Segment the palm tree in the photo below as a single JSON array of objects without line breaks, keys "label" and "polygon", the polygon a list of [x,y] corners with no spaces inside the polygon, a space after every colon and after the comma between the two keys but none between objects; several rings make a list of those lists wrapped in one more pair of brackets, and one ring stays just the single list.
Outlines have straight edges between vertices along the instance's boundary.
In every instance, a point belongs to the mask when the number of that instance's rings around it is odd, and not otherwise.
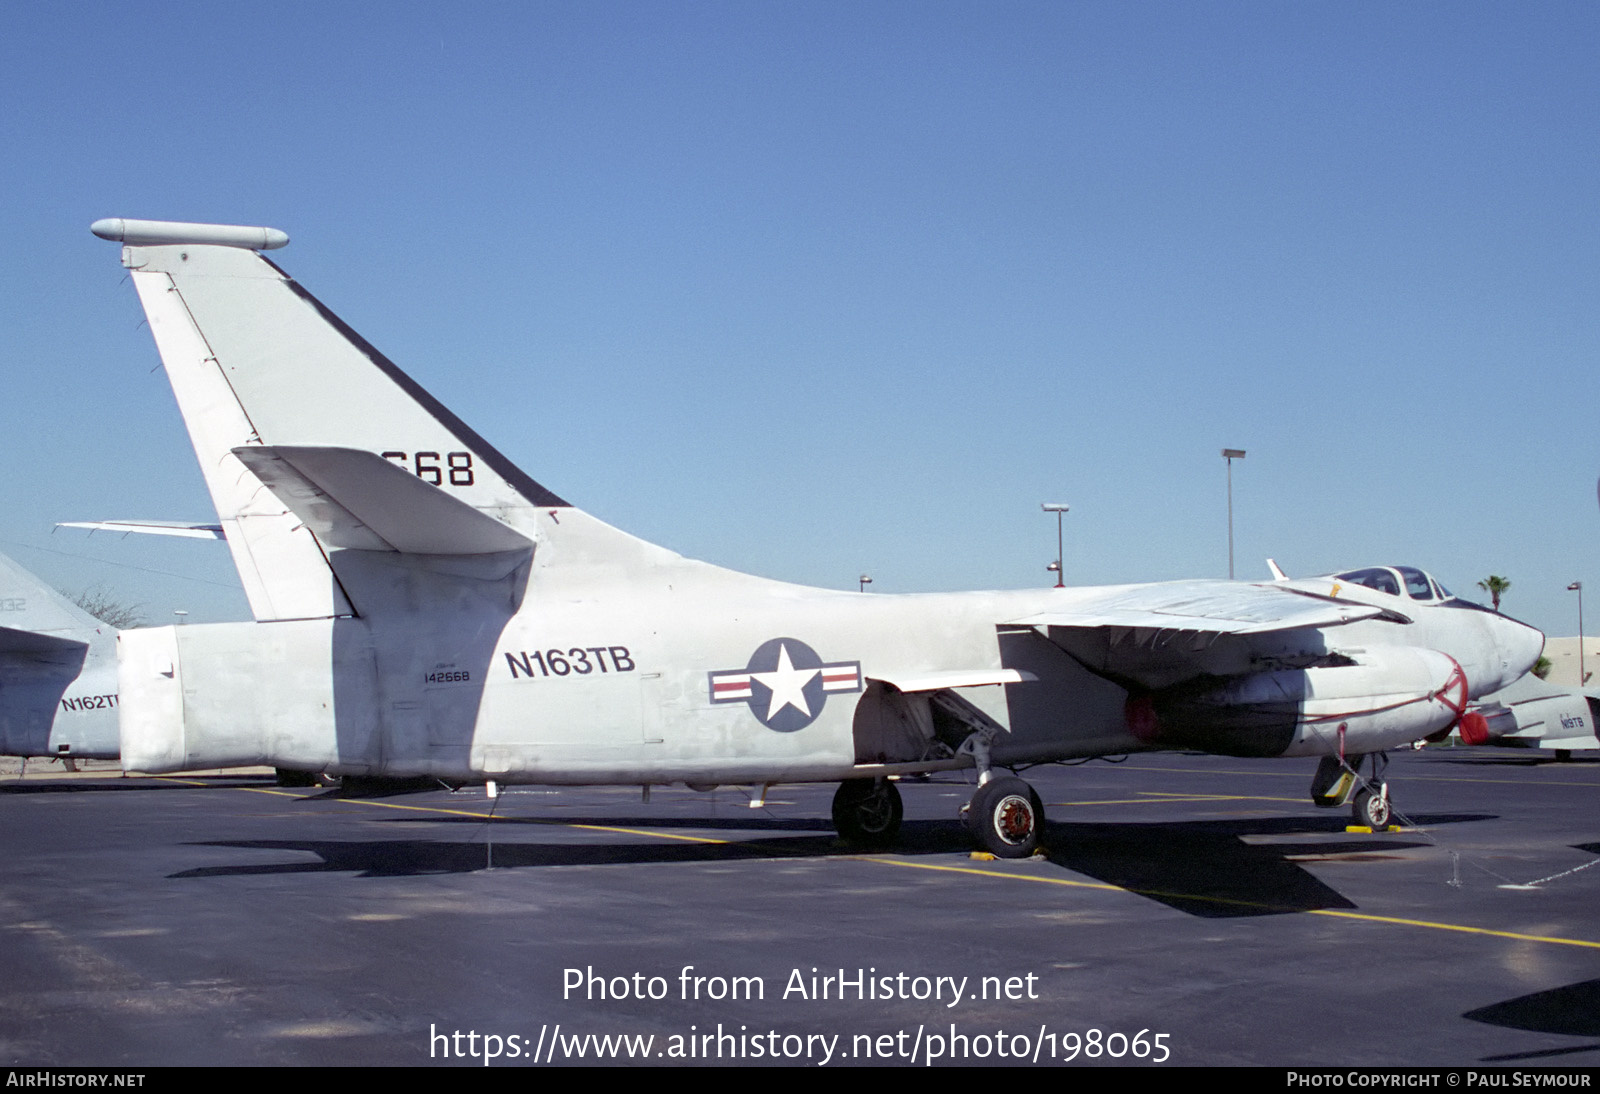
[{"label": "palm tree", "polygon": [[1500,576],[1492,575],[1477,584],[1479,588],[1490,594],[1494,610],[1499,611],[1502,595],[1510,589],[1511,585],[1510,580]]}]

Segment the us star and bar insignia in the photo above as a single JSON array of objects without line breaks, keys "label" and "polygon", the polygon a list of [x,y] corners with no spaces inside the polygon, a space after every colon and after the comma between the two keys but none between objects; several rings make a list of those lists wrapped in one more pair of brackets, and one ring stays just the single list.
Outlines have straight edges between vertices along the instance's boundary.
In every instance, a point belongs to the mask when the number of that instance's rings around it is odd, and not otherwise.
[{"label": "us star and bar insignia", "polygon": [[810,646],[796,639],[784,637],[767,641],[754,652],[744,669],[709,672],[710,699],[713,704],[743,702],[763,725],[778,732],[794,732],[808,726],[821,714],[828,694],[861,692],[863,683],[859,661],[824,662]]}]

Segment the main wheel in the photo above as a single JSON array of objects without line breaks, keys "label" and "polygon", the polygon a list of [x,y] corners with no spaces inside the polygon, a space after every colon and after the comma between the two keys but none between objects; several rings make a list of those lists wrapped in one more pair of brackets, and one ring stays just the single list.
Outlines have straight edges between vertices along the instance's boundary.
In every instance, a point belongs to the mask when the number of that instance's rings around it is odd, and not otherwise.
[{"label": "main wheel", "polygon": [[1380,831],[1388,827],[1392,818],[1392,811],[1390,803],[1386,797],[1370,789],[1364,788],[1358,792],[1353,801],[1352,810],[1356,823]]},{"label": "main wheel", "polygon": [[1042,803],[1034,789],[1022,779],[1005,775],[980,786],[971,799],[968,811],[968,820],[980,845],[1000,858],[1021,858],[1031,856],[1038,846],[1045,822]]},{"label": "main wheel", "polygon": [[903,818],[903,804],[897,788],[889,780],[855,779],[841,782],[833,800],[832,818],[839,835],[848,843],[866,849],[880,849],[893,843]]}]

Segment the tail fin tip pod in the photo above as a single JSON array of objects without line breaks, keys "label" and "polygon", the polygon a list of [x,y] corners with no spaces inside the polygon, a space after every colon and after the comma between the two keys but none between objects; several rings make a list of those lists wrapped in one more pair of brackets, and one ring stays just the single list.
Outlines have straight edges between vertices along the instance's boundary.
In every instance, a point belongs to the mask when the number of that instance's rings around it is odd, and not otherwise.
[{"label": "tail fin tip pod", "polygon": [[98,237],[132,246],[146,246],[176,244],[202,244],[235,247],[253,250],[267,250],[281,248],[289,243],[289,236],[281,230],[267,227],[201,224],[182,222],[104,218],[92,223],[89,230]]}]

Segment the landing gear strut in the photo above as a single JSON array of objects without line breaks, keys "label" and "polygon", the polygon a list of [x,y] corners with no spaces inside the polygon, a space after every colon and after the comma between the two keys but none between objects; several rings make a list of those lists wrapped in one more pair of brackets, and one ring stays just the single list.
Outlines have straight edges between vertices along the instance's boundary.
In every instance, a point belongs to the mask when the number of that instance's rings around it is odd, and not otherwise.
[{"label": "landing gear strut", "polygon": [[894,842],[903,817],[903,806],[900,794],[894,784],[886,779],[852,779],[840,783],[832,804],[832,817],[839,835],[848,843],[864,849],[880,849]]}]

